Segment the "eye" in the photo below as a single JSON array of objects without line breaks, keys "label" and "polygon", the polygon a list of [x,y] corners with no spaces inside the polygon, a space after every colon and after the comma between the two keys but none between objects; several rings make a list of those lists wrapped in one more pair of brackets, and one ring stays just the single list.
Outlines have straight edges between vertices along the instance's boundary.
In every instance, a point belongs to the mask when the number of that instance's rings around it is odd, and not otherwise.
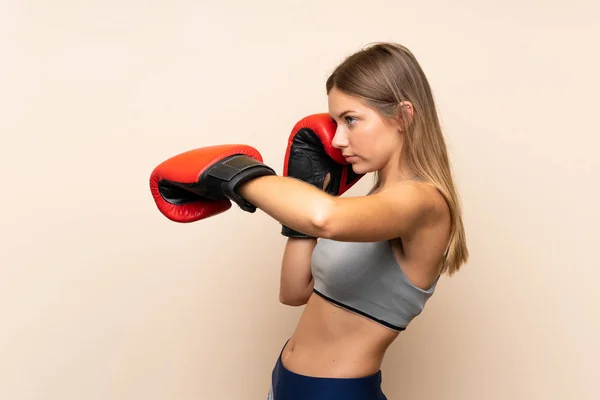
[{"label": "eye", "polygon": [[355,118],[350,116],[345,116],[347,117],[344,117],[346,121],[349,124],[347,125],[352,125],[356,120]]}]

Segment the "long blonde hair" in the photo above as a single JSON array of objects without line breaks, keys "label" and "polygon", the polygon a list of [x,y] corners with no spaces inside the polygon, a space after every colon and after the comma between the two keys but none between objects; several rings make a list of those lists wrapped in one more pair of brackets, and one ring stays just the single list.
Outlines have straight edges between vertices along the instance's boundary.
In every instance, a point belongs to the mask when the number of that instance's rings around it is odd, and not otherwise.
[{"label": "long blonde hair", "polygon": [[[403,121],[409,121],[404,107],[400,107],[400,102],[409,101],[414,106],[414,115],[410,124],[405,124],[407,131],[403,154],[409,166],[418,178],[435,186],[444,197],[450,209],[451,217],[451,232],[448,247],[444,257],[441,272],[451,275],[459,270],[469,257],[459,198],[453,179],[445,142],[431,88],[425,74],[411,51],[404,46],[396,43],[379,42],[370,45],[347,57],[334,71],[327,80],[326,85],[327,94],[334,88],[359,98],[378,111],[382,116],[395,119],[401,117]],[[375,188],[380,184],[380,177],[376,174]]]}]

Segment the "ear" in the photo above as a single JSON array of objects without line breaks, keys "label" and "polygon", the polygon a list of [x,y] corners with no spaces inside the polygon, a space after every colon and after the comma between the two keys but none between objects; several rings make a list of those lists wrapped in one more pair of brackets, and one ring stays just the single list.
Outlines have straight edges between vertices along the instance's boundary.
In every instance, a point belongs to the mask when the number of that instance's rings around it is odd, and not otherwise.
[{"label": "ear", "polygon": [[399,115],[401,122],[401,126],[404,127],[411,125],[413,121],[414,115],[414,108],[411,102],[407,101],[402,101],[399,105]]}]

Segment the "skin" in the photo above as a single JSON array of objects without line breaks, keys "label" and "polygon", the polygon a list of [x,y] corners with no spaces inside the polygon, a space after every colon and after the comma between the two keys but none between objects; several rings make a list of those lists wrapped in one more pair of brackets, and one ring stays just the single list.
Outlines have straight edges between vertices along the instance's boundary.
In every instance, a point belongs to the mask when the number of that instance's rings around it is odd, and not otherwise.
[{"label": "skin", "polygon": [[[345,241],[390,241],[397,261],[410,281],[423,289],[430,288],[439,273],[440,263],[448,241],[450,224],[449,210],[441,194],[432,185],[412,179],[413,173],[401,157],[405,132],[403,127],[411,122],[384,118],[357,98],[333,88],[328,97],[329,113],[337,121],[337,129],[332,144],[346,155],[356,173],[379,171],[383,182],[380,188],[366,196],[348,197],[334,197],[308,184],[281,176],[266,176],[249,181],[240,188],[240,194],[263,211],[283,224],[316,237]],[[333,305],[312,292],[312,277],[310,273],[310,256],[317,241],[313,239],[289,239],[284,254],[284,265],[282,269],[280,299],[286,304],[305,307],[296,329],[282,353],[282,363],[291,371],[308,376],[348,378],[372,375],[380,369],[386,350],[397,337],[399,333],[359,315]],[[409,102],[401,104],[412,118],[413,108]]]},{"label": "skin", "polygon": [[[351,156],[345,160],[352,164],[354,172],[363,173],[379,171],[382,176],[384,184],[412,178],[413,174],[409,166],[402,162],[401,152],[403,148],[404,137],[402,121],[381,117],[377,111],[367,106],[360,100],[333,87],[328,97],[329,113],[337,123],[337,130],[332,142],[333,147],[339,149],[344,156]],[[405,101],[401,106],[412,116],[412,105]]]}]

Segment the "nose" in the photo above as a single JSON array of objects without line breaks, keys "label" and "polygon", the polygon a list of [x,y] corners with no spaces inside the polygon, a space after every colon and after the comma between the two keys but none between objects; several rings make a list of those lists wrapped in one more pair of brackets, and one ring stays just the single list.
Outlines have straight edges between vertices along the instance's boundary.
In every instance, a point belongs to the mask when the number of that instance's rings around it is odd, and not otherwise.
[{"label": "nose", "polygon": [[346,134],[344,131],[343,127],[342,127],[338,124],[336,128],[336,131],[334,136],[332,140],[332,146],[337,149],[341,149],[344,148],[348,146],[348,139]]}]

